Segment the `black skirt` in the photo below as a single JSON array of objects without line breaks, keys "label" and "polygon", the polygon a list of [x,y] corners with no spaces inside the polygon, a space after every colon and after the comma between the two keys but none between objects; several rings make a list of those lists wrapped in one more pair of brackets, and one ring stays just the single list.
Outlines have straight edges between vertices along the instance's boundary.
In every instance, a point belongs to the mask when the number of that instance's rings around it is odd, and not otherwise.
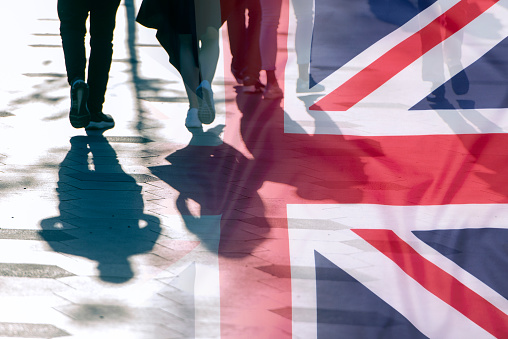
[{"label": "black skirt", "polygon": [[170,0],[169,3],[168,13],[169,21],[175,31],[180,34],[197,34],[198,37],[206,33],[208,27],[219,29],[222,24],[221,9],[221,5],[220,0]]},{"label": "black skirt", "polygon": [[[180,70],[179,50],[180,46],[179,39],[179,35],[186,34],[192,35],[197,47],[200,37],[205,34],[209,27],[219,29],[227,19],[233,8],[243,0],[143,0],[143,1],[136,20],[141,24],[147,27],[157,29],[157,38],[170,57],[170,61],[176,69]],[[197,64],[197,50],[196,48],[194,58]]]}]

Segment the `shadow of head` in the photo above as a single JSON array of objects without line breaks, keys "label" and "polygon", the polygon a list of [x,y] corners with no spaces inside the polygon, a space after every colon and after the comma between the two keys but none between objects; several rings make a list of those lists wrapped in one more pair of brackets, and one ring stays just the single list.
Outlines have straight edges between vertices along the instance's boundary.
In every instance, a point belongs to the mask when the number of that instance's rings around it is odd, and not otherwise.
[{"label": "shadow of head", "polygon": [[150,252],[153,248],[161,230],[159,218],[144,213],[144,201],[141,193],[142,189],[134,176],[125,172],[119,162],[117,154],[106,137],[100,134],[73,137],[70,141],[71,147],[60,166],[57,190],[59,198],[59,216],[42,220],[40,235],[54,251],[88,259],[97,262],[100,280],[113,283],[124,283],[134,277],[134,271],[128,259],[132,256]]}]

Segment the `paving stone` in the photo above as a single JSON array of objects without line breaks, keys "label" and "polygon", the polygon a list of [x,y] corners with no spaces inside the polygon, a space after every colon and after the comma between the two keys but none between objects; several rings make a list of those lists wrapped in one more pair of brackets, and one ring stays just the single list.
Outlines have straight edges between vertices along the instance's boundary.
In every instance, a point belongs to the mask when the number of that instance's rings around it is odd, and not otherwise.
[{"label": "paving stone", "polygon": [[[250,224],[257,227],[257,228],[252,228],[249,230],[256,232],[264,232],[259,230],[267,228],[272,228],[287,229],[288,219],[284,218],[270,217],[270,218],[255,216],[246,217],[242,218],[242,222]],[[258,227],[258,231],[255,231]],[[243,214],[246,215],[246,213]]]},{"label": "paving stone", "polygon": [[[152,142],[153,141],[148,138],[137,136],[106,136],[107,141],[111,143],[126,143],[143,144]],[[93,140],[93,136],[89,137]]]},{"label": "paving stone", "polygon": [[0,263],[0,276],[9,277],[15,277],[38,278],[58,278],[68,276],[72,276],[73,274],[57,266],[48,265],[26,264],[22,264]]},{"label": "paving stone", "polygon": [[28,338],[53,338],[69,336],[70,334],[61,329],[49,324],[8,323],[0,322],[0,336],[5,337]]},{"label": "paving stone", "polygon": [[110,331],[119,328],[137,333],[147,331],[151,336],[158,335],[164,335],[169,332],[173,336],[175,332],[174,328],[179,329],[181,321],[172,314],[161,309],[149,308],[138,308],[126,307],[122,305],[92,304],[80,304],[78,305],[70,305],[56,308],[61,312],[83,326],[102,329],[110,328]]},{"label": "paving stone", "polygon": [[0,283],[2,287],[0,290],[0,296],[19,297],[26,297],[49,296],[74,289],[56,279],[50,278],[45,278],[37,279],[24,277],[2,276],[0,279]]},{"label": "paving stone", "polygon": [[[0,229],[0,239],[5,239],[28,240],[35,240],[58,241],[62,241],[76,239],[64,231],[56,230],[50,230],[42,231],[30,230],[8,229]],[[43,237],[41,234],[41,231],[45,233]]]}]

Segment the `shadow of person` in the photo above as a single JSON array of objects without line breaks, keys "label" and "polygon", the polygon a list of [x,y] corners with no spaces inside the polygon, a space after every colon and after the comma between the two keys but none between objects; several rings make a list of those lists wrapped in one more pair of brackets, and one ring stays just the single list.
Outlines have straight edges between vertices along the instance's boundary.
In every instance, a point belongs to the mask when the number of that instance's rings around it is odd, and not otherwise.
[{"label": "shadow of person", "polygon": [[240,125],[240,135],[250,154],[248,158],[233,146],[223,142],[219,137],[223,127],[216,127],[205,132],[201,129],[189,129],[193,134],[190,144],[165,158],[171,165],[151,167],[151,172],[179,192],[175,204],[184,221],[188,230],[196,234],[210,251],[225,257],[243,257],[252,253],[266,238],[271,229],[287,227],[285,205],[296,198],[289,196],[295,191],[299,202],[329,200],[352,203],[361,202],[363,196],[361,187],[367,180],[360,157],[379,155],[378,145],[371,145],[361,140],[348,141],[341,135],[325,136],[303,134],[289,135],[284,134],[284,114],[280,100],[264,100],[261,95],[244,93],[239,89],[235,100],[242,115]]},{"label": "shadow of person", "polygon": [[[263,174],[262,181],[267,181],[285,184],[296,188],[296,194],[301,202],[332,200],[338,203],[357,203],[362,201],[363,197],[361,186],[367,183],[368,179],[365,173],[362,158],[383,156],[379,145],[372,141],[362,138],[352,138],[348,140],[343,136],[338,126],[325,112],[307,111],[315,120],[315,134],[309,134],[282,109],[280,100],[263,100],[259,97],[239,93],[237,97],[237,106],[242,113],[241,128],[241,134],[246,146],[257,161],[256,173]],[[318,99],[320,95],[305,95],[298,97],[306,107],[310,107]],[[284,133],[284,126],[292,126],[291,130],[301,132],[289,134]]]},{"label": "shadow of person", "polygon": [[[422,31],[420,35],[421,45],[422,51],[431,51],[422,55],[422,80],[431,82],[434,89],[427,99],[431,105],[441,104],[446,104],[449,98],[446,98],[447,92],[447,86],[442,85],[445,81],[445,66],[452,75],[451,82],[451,87],[454,96],[459,96],[467,94],[469,90],[469,79],[462,64],[462,54],[464,33],[462,31],[456,32],[452,32],[457,20],[457,18],[444,13],[444,11],[440,5],[432,7],[435,14],[438,19],[439,24],[429,25],[432,29]],[[426,9],[436,1],[432,0],[418,0],[418,7],[420,12]],[[442,41],[435,46],[435,40],[437,35]],[[467,10],[463,10],[460,14],[462,16],[467,16]],[[447,39],[451,34],[453,37]],[[422,23],[423,26],[428,24]]]},{"label": "shadow of person", "polygon": [[220,240],[220,253],[224,256],[244,256],[251,253],[259,244],[259,239],[250,239],[242,238],[243,244],[239,247],[237,242],[239,234],[245,235],[243,231],[246,225],[242,223],[242,219],[250,217],[249,214],[240,212],[240,210],[250,207],[263,209],[262,203],[257,191],[261,184],[251,175],[247,174],[253,163],[240,152],[230,145],[222,142],[219,136],[224,126],[218,126],[205,132],[201,129],[193,128],[189,129],[193,135],[189,145],[169,155],[166,159],[171,165],[150,167],[151,172],[179,192],[176,202],[176,207],[181,215],[188,230],[197,235],[208,250],[214,253],[218,253]]},{"label": "shadow of person", "polygon": [[[40,233],[55,252],[83,257],[98,263],[99,278],[103,281],[118,284],[127,282],[134,277],[135,273],[129,260],[131,256],[151,251],[160,233],[160,222],[157,217],[144,214],[144,204],[141,192],[142,187],[138,185],[133,177],[124,172],[118,161],[117,154],[103,135],[99,133],[93,135],[77,136],[70,138],[71,148],[60,165],[57,191],[59,198],[59,216],[42,220]],[[69,235],[69,239],[64,241],[55,241],[53,234],[59,230]]]},{"label": "shadow of person", "polygon": [[[455,197],[467,181],[478,182],[478,178],[488,186],[488,190],[496,193],[498,197],[508,198],[508,191],[505,184],[507,173],[505,162],[501,160],[505,155],[505,146],[503,128],[492,121],[479,110],[475,109],[475,100],[458,100],[450,104],[449,109],[445,109],[441,106],[435,109],[440,118],[456,133],[454,137],[462,146],[463,151],[461,153],[464,158],[461,170],[456,172],[448,171],[453,178],[441,203],[446,204],[452,203]],[[474,169],[481,168],[481,170]]]}]

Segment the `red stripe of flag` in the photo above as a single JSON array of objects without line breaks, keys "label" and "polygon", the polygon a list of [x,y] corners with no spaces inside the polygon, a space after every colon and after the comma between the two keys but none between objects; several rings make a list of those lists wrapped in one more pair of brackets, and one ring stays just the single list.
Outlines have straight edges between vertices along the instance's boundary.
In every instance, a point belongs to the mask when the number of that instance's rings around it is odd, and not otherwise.
[{"label": "red stripe of flag", "polygon": [[285,175],[267,174],[268,180],[275,182],[283,182],[298,188],[295,194],[286,195],[288,204],[321,204],[354,203],[396,205],[494,204],[508,203],[508,138],[508,134],[468,134],[464,135],[395,136],[360,137],[356,136],[309,135],[290,135],[290,140],[301,154],[301,158],[285,158],[282,150],[275,171]]},{"label": "red stripe of flag", "polygon": [[[278,209],[267,211],[264,200],[274,197],[285,197],[286,192],[270,183],[265,183],[264,189],[254,188],[256,180],[246,176],[248,191],[255,192],[259,189],[259,197],[246,199],[245,203],[258,212],[252,212],[263,216],[258,219],[246,221],[246,213],[236,210],[224,211],[221,220],[221,232],[219,250],[221,339],[239,339],[292,338],[292,311],[291,276],[287,214],[285,202]],[[261,140],[269,135],[283,144],[278,144],[277,150],[284,150],[284,141],[278,138],[284,138],[283,122],[284,116],[280,105],[270,105],[265,112],[259,106],[252,115],[267,113],[272,119],[265,119],[262,123],[251,116],[244,115],[246,131],[239,126],[243,141],[247,144],[250,151],[257,157],[257,153],[252,150],[254,140]],[[276,73],[278,79],[284,79],[285,67],[288,58],[287,41],[288,35],[279,33],[287,32],[289,24],[289,0],[282,0],[281,14],[278,31],[278,45]],[[240,147],[242,142],[236,138],[234,126],[236,120],[231,113],[238,112],[237,95],[232,85],[227,93],[230,100],[226,97],[227,126],[224,137],[225,142]],[[248,221],[256,224],[246,228],[265,235],[256,240],[245,241],[242,236],[245,225],[249,225]],[[224,69],[228,70],[231,66],[231,57],[229,53],[224,53]],[[267,273],[259,268],[265,264],[274,268],[275,272]],[[270,274],[274,275],[271,282],[276,282],[276,287],[270,286]],[[264,239],[266,232],[271,232],[271,239]],[[250,253],[255,247],[261,252],[257,254]],[[283,81],[279,81],[279,85],[284,89],[285,85]],[[261,259],[269,252],[269,258]],[[273,224],[278,223],[274,233]],[[234,82],[234,78],[229,74],[230,79]],[[245,174],[252,173],[247,169]],[[264,174],[263,169],[258,170]]]},{"label": "red stripe of flag", "polygon": [[393,77],[440,43],[464,27],[495,4],[499,0],[462,0],[419,31],[397,45],[347,81],[342,85],[310,107],[311,110],[339,111],[346,111],[380,87]]},{"label": "red stripe of flag", "polygon": [[[284,134],[284,110],[275,102],[260,102],[258,109],[250,109],[239,114],[240,105],[252,102],[227,90],[226,108],[228,113],[238,113],[238,122],[232,115],[228,114],[224,140],[231,145],[240,144],[233,125],[237,124],[243,141],[254,157],[245,172],[255,174],[236,184],[249,199],[229,202],[222,213],[219,255],[221,305],[221,338],[227,339],[292,338],[292,306],[288,224],[286,204],[337,203],[363,203],[393,205],[439,205],[453,203],[508,203],[508,170],[506,166],[508,134],[380,137],[364,137],[329,135]],[[467,16],[459,17],[452,31],[456,31],[472,20],[472,13],[479,15],[497,1],[491,0],[474,0],[469,5],[463,0],[458,7],[469,11]],[[277,70],[278,78],[283,79],[287,50],[279,49]],[[282,33],[288,28],[288,1],[284,0],[279,29]],[[287,35],[279,34],[280,46],[286,46]],[[245,233],[259,234],[259,239],[244,239]],[[403,50],[399,50],[390,64],[397,64]],[[230,69],[231,61],[227,52],[225,58],[225,69]],[[420,34],[411,41],[420,49]],[[416,53],[412,58],[419,58],[423,53]],[[356,90],[364,91],[362,82]]]},{"label": "red stripe of flag", "polygon": [[410,246],[400,238],[392,230],[379,230],[357,229],[353,231],[386,256],[399,266],[402,270],[430,292],[458,311],[497,338],[504,338],[508,332],[508,316],[493,305],[452,276],[423,257]]}]

